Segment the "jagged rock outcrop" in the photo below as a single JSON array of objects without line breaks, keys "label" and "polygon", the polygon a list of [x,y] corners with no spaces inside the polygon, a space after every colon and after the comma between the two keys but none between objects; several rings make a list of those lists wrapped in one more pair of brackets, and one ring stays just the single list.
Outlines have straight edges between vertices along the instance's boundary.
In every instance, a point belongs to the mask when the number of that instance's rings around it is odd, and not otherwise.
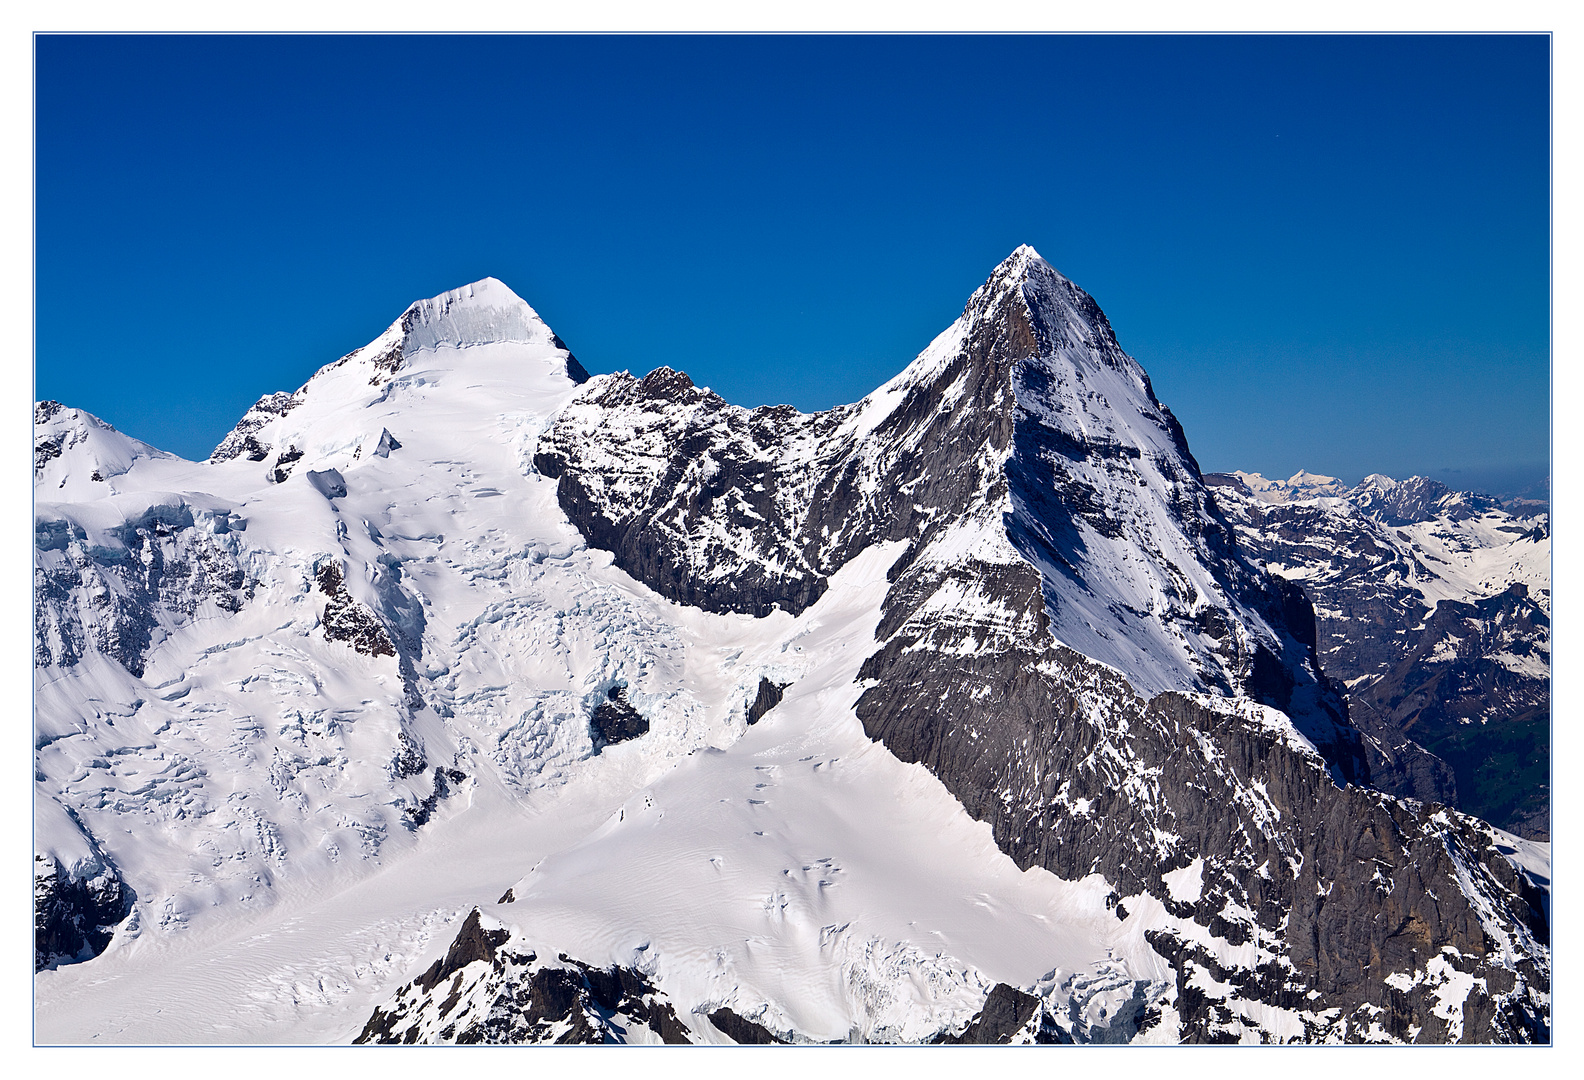
[{"label": "jagged rock outcrop", "polygon": [[74,873],[54,856],[34,854],[34,971],[56,964],[84,960],[100,954],[112,939],[116,926],[127,917],[133,898],[114,866],[101,859]]},{"label": "jagged rock outcrop", "polygon": [[625,686],[617,685],[607,690],[606,699],[595,706],[590,718],[590,723],[596,749],[637,738],[649,730],[649,721],[628,701]]},{"label": "jagged rock outcrop", "polygon": [[1038,997],[1021,991],[1004,983],[998,983],[992,988],[980,1013],[959,1033],[943,1033],[931,1041],[937,1045],[1071,1044],[1072,1040],[1049,1020]]},{"label": "jagged rock outcrop", "polygon": [[[653,1042],[684,1044],[694,1042],[669,1000],[640,972],[618,966],[600,970],[563,956],[552,962],[541,962],[536,954],[504,948],[511,934],[492,920],[487,929],[475,907],[443,958],[398,991],[390,1008],[377,1008],[354,1043],[543,1044]],[[435,989],[450,980],[443,998]]]},{"label": "jagged rock outcrop", "polygon": [[734,1042],[740,1045],[786,1045],[786,1040],[777,1037],[763,1026],[745,1018],[728,1008],[722,1007],[708,1014],[710,1023]]},{"label": "jagged rock outcrop", "polygon": [[34,971],[88,960],[102,953],[131,911],[134,895],[117,866],[71,812],[53,801],[35,796],[34,913]]},{"label": "jagged rock outcrop", "polygon": [[355,650],[368,656],[395,656],[396,652],[387,629],[369,609],[352,598],[346,590],[342,568],[331,560],[317,567],[316,576],[319,591],[327,597],[322,619],[325,637],[329,640],[346,642]]},{"label": "jagged rock outcrop", "polygon": [[406,807],[405,814],[409,827],[415,829],[427,824],[438,805],[455,791],[453,785],[461,783],[467,779],[466,774],[456,769],[436,766],[432,775],[433,791],[414,806]]},{"label": "jagged rock outcrop", "polygon": [[284,391],[265,395],[258,400],[216,447],[208,459],[212,462],[221,462],[244,456],[251,461],[264,461],[269,455],[273,446],[259,441],[257,432],[272,421],[283,416],[300,403],[295,395]]},{"label": "jagged rock outcrop", "polygon": [[761,677],[755,698],[748,705],[746,713],[746,723],[752,726],[780,702],[789,684],[775,683],[767,677]]}]

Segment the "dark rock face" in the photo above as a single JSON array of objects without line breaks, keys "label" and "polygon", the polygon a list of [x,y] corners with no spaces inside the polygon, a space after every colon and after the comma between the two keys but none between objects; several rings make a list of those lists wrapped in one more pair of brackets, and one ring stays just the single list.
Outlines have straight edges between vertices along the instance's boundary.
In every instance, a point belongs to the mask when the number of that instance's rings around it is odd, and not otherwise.
[{"label": "dark rock face", "polygon": [[409,827],[415,829],[421,827],[429,821],[440,802],[453,793],[453,784],[458,784],[467,779],[466,774],[454,768],[435,767],[433,775],[433,791],[415,806],[410,806],[404,811]]},{"label": "dark rock face", "polygon": [[709,1022],[739,1045],[786,1045],[786,1040],[779,1038],[761,1025],[741,1016],[729,1008],[722,1007],[711,1012],[708,1016]]},{"label": "dark rock face", "polygon": [[1071,1038],[1044,1018],[1041,999],[1003,983],[997,983],[991,990],[982,1009],[960,1034],[943,1033],[931,1041],[936,1044],[981,1045],[1002,1045],[1015,1041],[1043,1044],[1072,1043]]},{"label": "dark rock face", "polygon": [[[1482,823],[1441,811],[1416,814],[1401,804],[1356,787],[1335,788],[1317,756],[1265,726],[1256,709],[1241,717],[1208,699],[1166,694],[1147,704],[1118,677],[1076,655],[1054,653],[945,663],[937,656],[891,672],[882,658],[868,672],[882,681],[858,705],[866,729],[901,758],[928,766],[977,818],[991,822],[998,844],[1022,866],[1041,865],[1069,880],[1099,871],[1126,897],[1153,896],[1182,928],[1151,934],[1151,944],[1177,969],[1177,1003],[1185,1041],[1239,1041],[1247,1001],[1291,1011],[1296,1036],[1307,1041],[1369,1039],[1379,1009],[1397,1009],[1422,1040],[1521,1041],[1546,1038],[1549,969],[1543,917],[1522,895],[1518,876]],[[1458,1028],[1437,1017],[1433,978],[1403,994],[1383,980],[1392,973],[1422,974],[1449,946],[1458,950],[1458,970],[1484,977],[1491,992],[1471,995]],[[1220,941],[1222,954],[1253,941],[1269,959],[1245,969],[1186,943],[1205,933]],[[1202,893],[1191,903],[1176,901],[1162,876],[1191,865],[1202,858]],[[1193,987],[1197,967],[1234,990],[1214,1001]],[[970,705],[986,685],[1007,689],[993,715]],[[1521,942],[1516,965],[1504,958],[1502,942]],[[909,675],[921,680],[912,696],[896,693]],[[1460,874],[1477,882],[1474,898],[1459,889]],[[979,739],[960,736],[971,725]]]},{"label": "dark rock face", "polygon": [[[787,409],[736,410],[670,370],[595,379],[542,436],[535,465],[558,480],[561,505],[593,545],[610,549],[625,570],[681,603],[757,615],[806,609],[845,559],[871,542],[901,540],[856,713],[870,737],[935,774],[1021,867],[1042,866],[1069,880],[1100,872],[1119,892],[1118,915],[1158,910],[1150,941],[1177,971],[1172,1006],[1185,1041],[1529,1041],[1549,1038],[1549,959],[1543,918],[1486,825],[1449,811],[1415,809],[1357,786],[1370,778],[1363,741],[1320,667],[1314,608],[1300,589],[1259,570],[1200,474],[1175,423],[1088,296],[1021,249],[972,298],[962,319],[902,375],[862,403],[807,417]],[[1121,1038],[1161,1020],[1139,1000],[1137,1015],[1111,1032]],[[1101,664],[1061,642],[1080,642]]]},{"label": "dark rock face", "polygon": [[[737,410],[716,396],[697,389],[686,376],[661,367],[640,381],[624,374],[607,378],[542,440],[534,464],[545,476],[559,477],[558,500],[592,544],[616,552],[618,563],[671,599],[713,611],[765,615],[778,606],[797,613],[815,601],[826,587],[825,569],[801,550],[801,525],[787,523],[794,504],[805,497],[806,469],[767,459],[766,450],[783,442],[803,418],[790,409]],[[609,439],[626,443],[632,468],[618,477],[586,468],[584,455]],[[677,413],[693,414],[708,430],[678,431]],[[724,535],[700,544],[695,536],[718,520],[724,524]],[[638,489],[625,499],[612,498],[616,486]],[[677,505],[669,493],[686,486],[686,500]]]},{"label": "dark rock face", "polygon": [[326,640],[347,642],[355,651],[371,656],[395,656],[396,652],[386,628],[370,610],[352,598],[345,588],[343,573],[339,565],[332,561],[326,561],[317,568],[316,576],[320,591],[328,597],[322,619]]},{"label": "dark rock face", "polygon": [[479,909],[474,907],[445,955],[415,980],[413,984],[424,990],[431,990],[442,981],[474,961],[493,961],[496,950],[511,936],[503,927],[487,931],[482,927]]},{"label": "dark rock face", "polygon": [[1423,521],[1434,524],[1431,537],[1446,546],[1471,543],[1455,524],[1475,520],[1519,549],[1548,539],[1548,526],[1511,518],[1480,495],[1452,492],[1424,477],[1400,482],[1373,476],[1340,499],[1315,499],[1273,504],[1256,500],[1234,476],[1216,477],[1219,504],[1238,531],[1240,541],[1258,557],[1291,573],[1318,611],[1319,649],[1327,675],[1345,686],[1351,720],[1365,733],[1372,785],[1383,791],[1456,807],[1528,838],[1549,836],[1550,622],[1545,610],[1522,582],[1471,603],[1443,599],[1432,608],[1421,583],[1438,581],[1441,559],[1403,528]]},{"label": "dark rock face", "polygon": [[588,373],[567,347],[559,335],[552,334],[552,343],[558,348],[566,351],[565,371],[568,377],[575,383],[580,385],[588,381],[590,377]]},{"label": "dark rock face", "polygon": [[97,867],[85,876],[73,876],[56,858],[36,854],[34,876],[35,972],[58,964],[76,962],[97,956],[108,946],[116,928],[130,912],[134,896],[114,866],[101,856]]},{"label": "dark rock face", "polygon": [[1400,733],[1449,766],[1456,780],[1451,805],[1529,838],[1549,837],[1550,698],[1548,680],[1516,672],[1492,658],[1499,656],[1532,658],[1535,666],[1549,669],[1549,650],[1540,653],[1536,642],[1549,640],[1549,620],[1519,583],[1503,593],[1471,604],[1443,600],[1404,644],[1407,650],[1387,672],[1357,689],[1350,697],[1358,714],[1380,732]]},{"label": "dark rock face", "polygon": [[362,1044],[458,1043],[463,1044],[624,1043],[638,1024],[667,1044],[686,1044],[692,1041],[670,1002],[641,972],[618,966],[600,970],[562,955],[554,962],[541,962],[535,953],[507,948],[511,934],[503,928],[486,929],[475,907],[443,959],[396,993],[390,1008],[376,1008],[355,1043]]},{"label": "dark rock face", "polygon": [[268,423],[284,415],[301,403],[296,394],[279,392],[261,397],[217,446],[208,459],[212,462],[220,462],[243,456],[252,461],[262,461],[268,457],[272,447],[259,441],[256,433]]},{"label": "dark rock face", "polygon": [[747,725],[753,725],[780,702],[786,688],[791,684],[780,684],[771,682],[767,677],[761,677],[756,697],[748,706],[746,714]]},{"label": "dark rock face", "polygon": [[598,704],[590,717],[591,730],[597,752],[605,746],[630,740],[649,732],[649,721],[627,701],[625,686],[618,685],[610,688],[607,694],[607,700]]},{"label": "dark rock face", "polygon": [[299,447],[291,446],[279,454],[274,465],[268,473],[268,479],[275,484],[284,483],[289,477],[295,464],[305,455]]}]

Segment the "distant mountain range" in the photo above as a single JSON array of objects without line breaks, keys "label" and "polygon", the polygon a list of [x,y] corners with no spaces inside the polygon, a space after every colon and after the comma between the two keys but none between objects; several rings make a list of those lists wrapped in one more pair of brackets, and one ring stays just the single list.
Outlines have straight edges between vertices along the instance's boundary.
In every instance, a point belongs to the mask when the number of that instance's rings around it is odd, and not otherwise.
[{"label": "distant mountain range", "polygon": [[1458,807],[1526,837],[1549,838],[1550,694],[1550,515],[1476,493],[1455,491],[1422,476],[1400,481],[1374,474],[1349,490],[1336,479],[1302,472],[1285,481],[1269,481],[1255,473],[1207,476],[1243,544],[1273,572],[1300,585],[1315,607],[1323,669],[1344,688],[1351,718],[1368,736],[1372,784],[1382,790]]}]

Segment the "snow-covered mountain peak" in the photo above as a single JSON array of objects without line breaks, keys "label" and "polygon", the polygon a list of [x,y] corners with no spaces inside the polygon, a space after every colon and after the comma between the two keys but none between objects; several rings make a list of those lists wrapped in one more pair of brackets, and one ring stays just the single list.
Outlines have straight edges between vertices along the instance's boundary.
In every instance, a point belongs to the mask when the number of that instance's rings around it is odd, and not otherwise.
[{"label": "snow-covered mountain peak", "polygon": [[1067,280],[1045,260],[1032,245],[1022,244],[1006,257],[991,274],[990,281],[994,282],[1000,279],[1022,280],[1032,272],[1040,272],[1052,274],[1063,280]]},{"label": "snow-covered mountain peak", "polygon": [[1300,470],[1287,480],[1271,480],[1256,472],[1235,471],[1231,474],[1259,501],[1270,504],[1278,504],[1321,497],[1344,497],[1348,490],[1346,484],[1337,478]]},{"label": "snow-covered mountain peak", "polygon": [[36,402],[34,421],[35,455],[34,464],[35,488],[41,499],[65,501],[98,498],[110,492],[110,481],[126,472],[136,460],[143,458],[168,458],[172,456],[121,432],[97,417],[83,410],[67,407],[55,401]]},{"label": "snow-covered mountain peak", "polygon": [[1373,491],[1383,494],[1388,493],[1393,490],[1399,485],[1399,481],[1386,475],[1378,473],[1372,473],[1363,478],[1354,490],[1361,492]]},{"label": "snow-covered mountain peak", "polygon": [[997,309],[1002,300],[1015,293],[1030,308],[1044,306],[1081,296],[1092,307],[1093,300],[1041,257],[1033,247],[1025,244],[1018,247],[994,268],[984,283],[970,297],[964,313],[971,321],[978,321]]},{"label": "snow-covered mountain peak", "polygon": [[475,345],[508,343],[537,344],[550,342],[555,336],[530,305],[497,278],[487,277],[473,283],[412,304],[395,325],[401,329],[403,353],[409,354],[426,349],[445,348],[463,348]]},{"label": "snow-covered mountain peak", "polygon": [[1032,277],[1044,278],[1071,284],[1070,280],[1040,255],[1032,245],[1022,243],[1008,255],[991,273],[981,291],[987,289],[993,292],[1015,285],[1021,285]]},{"label": "snow-covered mountain peak", "polygon": [[1288,479],[1288,484],[1311,489],[1332,489],[1338,487],[1342,483],[1338,478],[1324,475],[1310,473],[1306,470],[1301,469]]},{"label": "snow-covered mountain peak", "polygon": [[[1045,261],[1031,245],[1021,245],[996,266],[984,283],[970,296],[961,316],[903,371],[860,403],[863,410],[893,406],[910,388],[927,386],[947,374],[953,384],[947,395],[955,402],[971,387],[1006,407],[1014,398],[1001,392],[1012,367],[1031,368],[1065,381],[1106,370],[1123,373],[1128,397],[1137,397],[1144,411],[1160,411],[1144,369],[1120,348],[1106,316],[1091,296]],[[980,406],[994,407],[987,398]]]},{"label": "snow-covered mountain peak", "polygon": [[[379,454],[378,446],[395,433],[387,419],[430,397],[441,384],[474,396],[482,406],[511,408],[514,401],[535,413],[547,412],[550,401],[589,378],[563,342],[526,302],[496,278],[487,278],[413,304],[376,339],[318,370],[297,392],[268,394],[256,403],[211,454],[211,463],[244,457],[255,462],[287,455],[287,467],[316,445],[332,456]],[[322,456],[312,467],[342,463]]]}]

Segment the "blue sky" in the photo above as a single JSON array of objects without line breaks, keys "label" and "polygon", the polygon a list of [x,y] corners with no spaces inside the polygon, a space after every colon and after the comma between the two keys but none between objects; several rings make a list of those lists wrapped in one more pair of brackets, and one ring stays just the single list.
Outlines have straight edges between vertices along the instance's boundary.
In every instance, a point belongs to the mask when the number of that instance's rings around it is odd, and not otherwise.
[{"label": "blue sky", "polygon": [[996,263],[1025,241],[1094,296],[1183,424],[1201,466],[1286,476],[1301,467],[1354,480],[1371,470],[1497,488],[1546,475],[1549,443],[1549,41],[1542,37],[311,37],[65,37],[36,38],[36,394],[85,408],[158,447],[202,458],[260,394],[299,386],[317,367],[370,340],[414,300],[493,274],[529,301],[593,372],[673,365],[743,406],[787,401],[808,410],[857,399],[900,369],[953,318]]}]

